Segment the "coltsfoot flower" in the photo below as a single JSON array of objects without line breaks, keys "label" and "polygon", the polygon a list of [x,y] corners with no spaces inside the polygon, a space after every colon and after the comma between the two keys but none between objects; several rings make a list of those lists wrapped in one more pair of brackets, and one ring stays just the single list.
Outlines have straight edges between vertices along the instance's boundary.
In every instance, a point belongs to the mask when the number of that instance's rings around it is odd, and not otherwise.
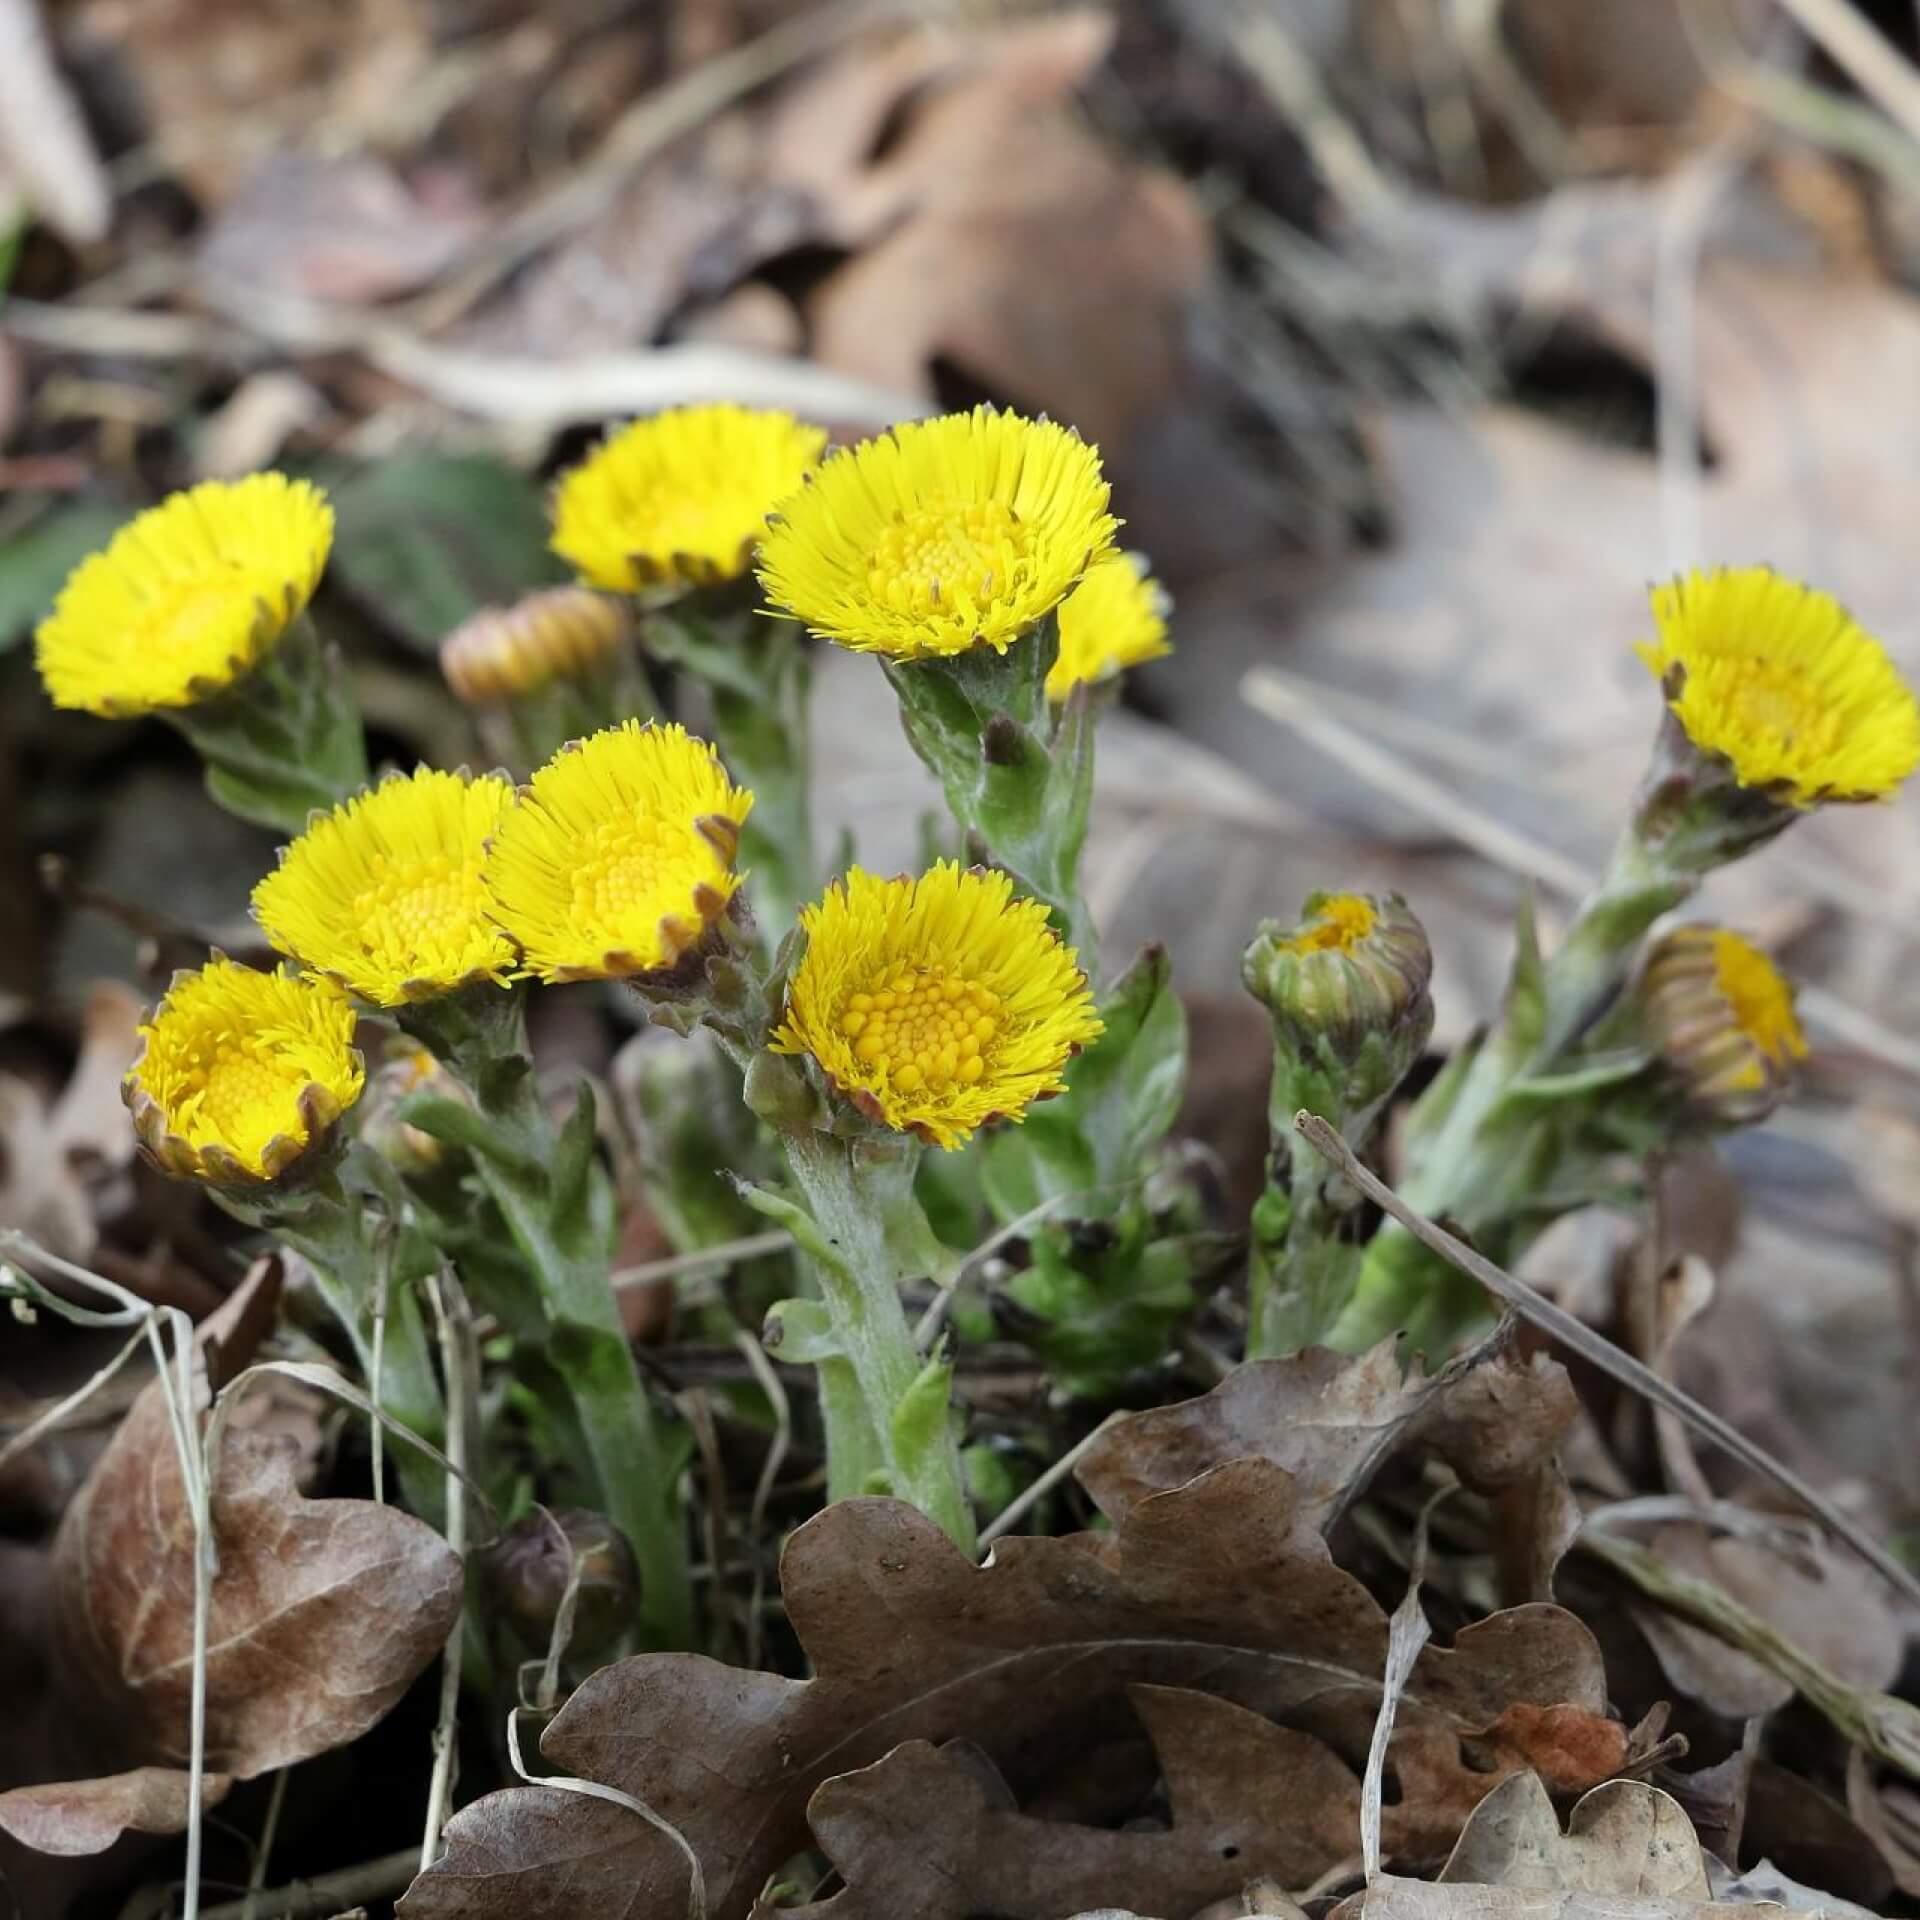
[{"label": "coltsfoot flower", "polygon": [[1751,1125],[1769,1116],[1789,1091],[1798,1065],[1809,1049],[1796,1013],[1792,985],[1765,953],[1729,929],[1687,925],[1667,933],[1651,947],[1640,980],[1639,997],[1653,1044],[1694,1116],[1718,1127]]},{"label": "coltsfoot flower", "polygon": [[274,947],[375,1006],[393,1008],[443,996],[484,980],[503,985],[517,957],[513,945],[492,919],[481,875],[488,841],[513,804],[513,788],[504,777],[421,767],[409,776],[392,776],[317,819],[281,855],[280,864],[253,891],[254,914]]},{"label": "coltsfoot flower", "polygon": [[121,1087],[141,1148],[164,1171],[224,1186],[249,1186],[278,1180],[319,1143],[363,1089],[365,1064],[353,1045],[356,1017],[348,997],[328,983],[257,971],[217,955],[197,971],[176,973],[159,1007],[140,1030],[141,1050]]},{"label": "coltsfoot flower", "polygon": [[443,676],[455,696],[469,706],[489,705],[533,693],[556,679],[584,679],[613,662],[632,636],[632,616],[617,599],[580,587],[557,587],[535,592],[511,606],[487,608],[472,615],[442,641],[439,653]]},{"label": "coltsfoot flower", "polygon": [[1651,595],[1659,637],[1638,647],[1692,745],[1729,766],[1736,781],[1795,809],[1886,798],[1920,765],[1920,707],[1881,644],[1865,632],[1833,597],[1758,566],[1689,573]]},{"label": "coltsfoot flower", "polygon": [[1098,452],[1067,428],[984,407],[928,421],[909,423],[827,458],[803,489],[780,504],[761,548],[760,579],[772,602],[826,640],[899,659],[956,655],[982,645],[1003,651],[1063,602],[1088,569],[1111,547],[1116,527]]},{"label": "coltsfoot flower", "polygon": [[855,867],[800,916],[807,939],[772,1046],[778,1053],[811,1055],[831,1083],[871,1118],[951,1150],[994,1117],[1019,1120],[1033,1101],[1064,1090],[1064,1066],[1103,1030],[1077,957],[1055,936],[1042,903],[1014,896],[1008,876],[942,862],[921,876],[883,879]]},{"label": "coltsfoot flower", "polygon": [[670,969],[701,942],[731,904],[740,881],[733,864],[754,796],[733,785],[711,746],[677,725],[630,722],[570,744],[536,773],[500,826],[484,874],[496,917],[519,945],[529,971],[548,981],[630,977]]},{"label": "coltsfoot flower", "polygon": [[1133,666],[1169,653],[1167,594],[1148,572],[1144,555],[1114,551],[1095,564],[1059,608],[1059,652],[1045,685],[1048,700],[1063,703],[1076,685],[1100,683]]},{"label": "coltsfoot flower", "polygon": [[552,547],[592,585],[629,594],[660,587],[688,588],[714,585],[744,576],[773,506],[799,486],[818,461],[826,442],[826,433],[783,412],[718,404],[676,408],[631,423],[560,480],[554,494]]},{"label": "coltsfoot flower", "polygon": [[224,691],[259,665],[306,606],[326,564],[333,533],[333,512],[314,486],[266,472],[231,483],[210,481],[175,495],[134,520],[74,571],[35,638],[38,670],[54,705],[114,717],[188,707]]}]

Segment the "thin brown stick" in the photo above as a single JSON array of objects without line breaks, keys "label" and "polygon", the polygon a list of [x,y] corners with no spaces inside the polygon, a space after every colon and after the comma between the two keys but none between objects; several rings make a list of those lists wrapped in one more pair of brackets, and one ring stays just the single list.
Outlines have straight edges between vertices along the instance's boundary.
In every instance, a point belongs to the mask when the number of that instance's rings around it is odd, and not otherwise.
[{"label": "thin brown stick", "polygon": [[1905,1598],[1920,1603],[1920,1580],[1894,1559],[1870,1534],[1788,1467],[1707,1408],[1607,1339],[1405,1204],[1395,1192],[1366,1168],[1326,1120],[1303,1110],[1295,1114],[1294,1127],[1353,1183],[1428,1249],[1479,1284],[1512,1311],[1615,1380],[1677,1416],[1741,1464],[1775,1483],[1879,1572]]}]

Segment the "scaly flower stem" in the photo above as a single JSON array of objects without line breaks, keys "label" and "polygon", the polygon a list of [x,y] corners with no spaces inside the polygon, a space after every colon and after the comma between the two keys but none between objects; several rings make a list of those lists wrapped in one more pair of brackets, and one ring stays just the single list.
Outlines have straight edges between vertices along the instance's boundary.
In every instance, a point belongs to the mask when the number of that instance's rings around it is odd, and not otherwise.
[{"label": "scaly flower stem", "polygon": [[[327,1306],[347,1336],[371,1392],[377,1379],[381,1409],[438,1449],[446,1432],[444,1406],[417,1293],[411,1285],[390,1285],[378,1368],[374,1356],[382,1251],[374,1242],[380,1215],[357,1190],[350,1167],[319,1170],[309,1182],[274,1186],[255,1202],[232,1190],[211,1190],[226,1211],[247,1224],[270,1232],[304,1259]],[[396,1449],[396,1466],[410,1508],[437,1525],[441,1517],[443,1487],[429,1459],[409,1446]],[[432,1250],[413,1241],[394,1250],[394,1264],[412,1273],[432,1271]]]},{"label": "scaly flower stem", "polygon": [[1096,935],[1079,892],[1078,869],[1087,834],[1093,782],[1095,726],[1090,689],[1080,685],[1057,712],[1048,705],[1044,682],[1059,653],[1057,619],[1051,615],[1003,654],[983,645],[951,657],[885,662],[911,746],[941,784],[950,812],[967,837],[969,858],[986,859],[1010,873],[1022,891],[1048,905],[1056,928],[1077,953],[1090,980],[1097,976]]},{"label": "scaly flower stem", "polygon": [[976,1531],[950,1417],[950,1369],[943,1361],[924,1361],[915,1344],[900,1294],[902,1283],[940,1270],[944,1258],[911,1190],[917,1153],[853,1142],[819,1131],[796,1131],[785,1136],[789,1162],[818,1235],[813,1260],[834,1340],[859,1389],[860,1407],[823,1390],[831,1451],[837,1444],[842,1458],[829,1461],[832,1484],[842,1492],[860,1490],[878,1460],[895,1494],[917,1505],[970,1552]]},{"label": "scaly flower stem", "polygon": [[674,1649],[692,1645],[693,1617],[684,1535],[674,1483],[622,1323],[610,1279],[614,1224],[612,1191],[594,1156],[594,1108],[586,1088],[564,1130],[556,1127],[538,1093],[526,1044],[521,994],[483,987],[406,1009],[399,1019],[468,1090],[473,1106],[417,1095],[403,1109],[404,1118],[435,1136],[467,1148],[540,1288],[547,1321],[546,1356],[565,1385],[585,1441],[607,1515],[632,1544],[642,1574],[641,1623],[651,1645]]},{"label": "scaly flower stem", "polygon": [[[1411,1207],[1481,1234],[1502,1224],[1512,1199],[1518,1153],[1513,1131],[1501,1127],[1503,1101],[1518,1079],[1546,1072],[1604,1013],[1624,983],[1646,929],[1696,891],[1700,875],[1661,857],[1647,831],[1649,805],[1645,788],[1642,803],[1598,884],[1582,904],[1559,947],[1544,966],[1537,996],[1510,990],[1506,1006],[1459,1080],[1450,1076],[1431,1091],[1445,1104],[1437,1115],[1414,1108],[1415,1146],[1401,1192]],[[1481,1290],[1414,1244],[1404,1230],[1388,1221],[1370,1244],[1353,1300],[1329,1338],[1342,1351],[1360,1352],[1395,1330],[1436,1359],[1484,1324],[1491,1310]]]},{"label": "scaly flower stem", "polygon": [[271,654],[241,682],[212,699],[167,713],[205,761],[207,788],[216,801],[241,818],[295,835],[304,830],[311,811],[329,809],[369,784],[362,722],[338,652],[323,643],[304,612],[291,624]]},{"label": "scaly flower stem", "polygon": [[1291,1142],[1288,1189],[1284,1202],[1272,1188],[1255,1213],[1253,1258],[1250,1271],[1247,1359],[1285,1357],[1326,1339],[1352,1298],[1363,1261],[1363,1248],[1340,1233],[1352,1210],[1337,1205],[1328,1185],[1338,1174],[1302,1136]]}]

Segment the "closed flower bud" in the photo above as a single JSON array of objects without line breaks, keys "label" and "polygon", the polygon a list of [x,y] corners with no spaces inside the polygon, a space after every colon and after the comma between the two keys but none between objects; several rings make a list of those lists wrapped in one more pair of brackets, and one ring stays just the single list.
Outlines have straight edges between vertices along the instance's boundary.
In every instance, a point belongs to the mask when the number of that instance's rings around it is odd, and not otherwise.
[{"label": "closed flower bud", "polygon": [[485,608],[460,625],[441,643],[440,656],[443,675],[456,697],[469,706],[484,706],[531,694],[556,679],[586,679],[615,661],[630,641],[633,621],[622,602],[580,587],[557,587],[533,593],[509,608]]},{"label": "closed flower bud", "polygon": [[1768,1117],[1790,1090],[1798,1063],[1809,1051],[1795,1011],[1793,988],[1765,953],[1728,929],[1689,925],[1669,932],[1650,947],[1637,990],[1649,1040],[1692,1118],[1717,1130],[1754,1124]]},{"label": "closed flower bud", "polygon": [[608,1646],[633,1620],[640,1582],[634,1552],[625,1535],[602,1515],[583,1509],[531,1512],[510,1526],[482,1557],[486,1581],[495,1606],[533,1651],[545,1653],[577,1567],[577,1586],[568,1652],[585,1655]]},{"label": "closed flower bud", "polygon": [[1275,1110],[1309,1106],[1341,1125],[1370,1118],[1422,1053],[1432,1028],[1431,952],[1424,930],[1400,897],[1318,892],[1308,897],[1298,926],[1264,921],[1243,956],[1242,981],[1273,1017],[1276,1049]]},{"label": "closed flower bud", "polygon": [[443,1142],[404,1121],[400,1110],[405,1100],[418,1093],[464,1101],[465,1093],[428,1050],[412,1040],[400,1040],[373,1074],[359,1108],[359,1139],[405,1173],[425,1173],[442,1162],[448,1150]]}]

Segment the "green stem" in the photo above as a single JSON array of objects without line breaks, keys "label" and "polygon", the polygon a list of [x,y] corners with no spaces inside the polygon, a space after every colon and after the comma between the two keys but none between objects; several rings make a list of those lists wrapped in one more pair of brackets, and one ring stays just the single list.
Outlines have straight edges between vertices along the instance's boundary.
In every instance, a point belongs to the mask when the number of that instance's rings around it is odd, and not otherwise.
[{"label": "green stem", "polygon": [[[215,1191],[225,1210],[250,1225],[271,1232],[305,1261],[323,1299],[346,1335],[370,1393],[375,1392],[374,1341],[376,1307],[382,1288],[382,1262],[387,1263],[386,1312],[377,1379],[377,1404],[406,1427],[439,1448],[446,1434],[444,1405],[414,1281],[435,1264],[432,1249],[368,1204],[368,1196],[350,1189],[336,1168],[318,1172],[305,1184],[278,1187],[257,1201]],[[412,1447],[395,1449],[395,1464],[409,1507],[437,1525],[443,1513],[444,1487],[440,1470]],[[384,1245],[376,1245],[376,1231],[388,1236]]]},{"label": "green stem", "polygon": [[205,761],[207,789],[219,803],[241,818],[292,834],[302,832],[312,811],[329,809],[367,785],[369,776],[360,716],[338,652],[321,641],[305,613],[296,619],[263,662],[224,694],[168,715]]},{"label": "green stem", "polygon": [[820,1239],[813,1251],[824,1305],[837,1347],[858,1386],[865,1426],[856,1421],[840,1393],[826,1406],[830,1447],[856,1451],[855,1461],[829,1462],[833,1486],[849,1491],[871,1479],[875,1448],[895,1494],[921,1508],[969,1551],[976,1535],[951,1419],[949,1367],[942,1361],[925,1361],[916,1347],[899,1292],[903,1282],[940,1271],[946,1262],[911,1190],[916,1153],[852,1142],[820,1131],[786,1135],[787,1156]]},{"label": "green stem", "polygon": [[1095,720],[1091,690],[1079,686],[1061,709],[1049,706],[1043,684],[1058,652],[1057,623],[1050,617],[1002,654],[984,645],[954,657],[886,663],[909,742],[941,785],[950,811],[968,839],[969,852],[1006,870],[1024,892],[1048,905],[1058,932],[1073,946],[1090,978],[1097,977],[1096,935],[1078,888],[1079,865],[1087,834],[1093,785]]},{"label": "green stem", "polygon": [[614,1215],[611,1187],[594,1156],[593,1103],[586,1088],[565,1129],[556,1128],[539,1095],[526,1046],[521,995],[485,988],[408,1008],[400,1020],[463,1085],[474,1106],[415,1098],[405,1116],[428,1131],[467,1148],[540,1288],[547,1322],[546,1354],[568,1390],[609,1518],[628,1536],[642,1573],[641,1625],[652,1645],[675,1648],[692,1645],[693,1613],[683,1527],[674,1483],[610,1284]]},{"label": "green stem", "polygon": [[[1650,850],[1637,819],[1618,843],[1605,874],[1584,902],[1542,975],[1538,1004],[1522,1008],[1523,995],[1510,991],[1506,1007],[1460,1079],[1444,1083],[1445,1114],[1422,1140],[1420,1105],[1413,1111],[1416,1148],[1400,1190],[1411,1207],[1480,1235],[1499,1226],[1510,1211],[1518,1167],[1526,1160],[1512,1129],[1502,1126],[1504,1101],[1516,1080],[1550,1071],[1563,1053],[1603,1015],[1625,981],[1644,933],[1659,917],[1685,901],[1699,886],[1699,873],[1677,871]],[[1332,1332],[1332,1345],[1357,1353],[1398,1329],[1436,1359],[1486,1323],[1492,1311],[1481,1289],[1414,1245],[1402,1228],[1388,1221],[1369,1246],[1352,1302]]]},{"label": "green stem", "polygon": [[1284,1357],[1327,1339],[1353,1295],[1363,1258],[1362,1248],[1341,1230],[1351,1219],[1351,1209],[1336,1204],[1328,1188],[1334,1169],[1305,1139],[1296,1135],[1286,1148],[1290,1157],[1283,1235],[1276,1242],[1256,1229],[1250,1271],[1247,1359]]}]

